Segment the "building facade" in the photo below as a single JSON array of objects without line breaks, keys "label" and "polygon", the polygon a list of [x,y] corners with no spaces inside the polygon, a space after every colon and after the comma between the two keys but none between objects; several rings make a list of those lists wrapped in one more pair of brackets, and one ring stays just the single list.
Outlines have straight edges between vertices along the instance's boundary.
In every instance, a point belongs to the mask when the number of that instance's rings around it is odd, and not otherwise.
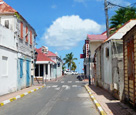
[{"label": "building facade", "polygon": [[57,78],[62,76],[62,67],[63,63],[61,59],[57,56],[58,55],[48,50],[48,47],[42,46],[41,48],[37,49],[36,50],[37,54],[38,53],[36,61],[36,65],[35,76],[35,80],[39,80],[40,78],[40,82],[42,80],[43,82],[52,80],[57,79]]},{"label": "building facade", "polygon": [[123,43],[124,59],[124,98],[125,102],[127,102],[133,106],[134,107],[136,107],[136,25],[128,32],[127,33],[123,38]]},{"label": "building facade", "polygon": [[[7,35],[6,36],[8,40],[9,38],[8,42],[10,42],[10,39],[14,39],[13,40],[15,49],[16,47],[17,55],[17,59],[15,64],[17,68],[17,74],[16,79],[17,77],[17,84],[16,82],[17,88],[17,90],[19,90],[23,88],[28,87],[32,84],[32,79],[31,72],[33,66],[34,68],[33,64],[34,50],[36,33],[34,29],[31,26],[17,11],[7,4],[2,0],[0,0],[0,24],[4,27],[11,31],[13,35],[13,37],[11,38]],[[4,59],[6,59],[5,57]],[[10,67],[9,69],[11,69]]]}]

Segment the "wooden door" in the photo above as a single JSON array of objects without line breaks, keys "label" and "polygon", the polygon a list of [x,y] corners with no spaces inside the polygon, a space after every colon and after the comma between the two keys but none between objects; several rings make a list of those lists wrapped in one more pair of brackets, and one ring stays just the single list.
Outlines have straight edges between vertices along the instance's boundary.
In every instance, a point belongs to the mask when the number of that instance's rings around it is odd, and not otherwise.
[{"label": "wooden door", "polygon": [[129,102],[134,105],[135,103],[135,84],[134,69],[134,39],[132,39],[128,41],[127,44],[127,59],[128,65],[127,63],[128,67],[127,65],[128,77],[128,90]]}]

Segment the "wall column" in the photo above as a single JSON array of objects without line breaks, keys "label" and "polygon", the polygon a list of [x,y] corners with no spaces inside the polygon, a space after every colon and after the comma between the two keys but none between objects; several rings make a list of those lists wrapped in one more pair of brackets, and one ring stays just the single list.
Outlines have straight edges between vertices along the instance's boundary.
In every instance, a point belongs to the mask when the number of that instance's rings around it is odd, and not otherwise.
[{"label": "wall column", "polygon": [[38,77],[40,77],[40,64],[38,64]]},{"label": "wall column", "polygon": [[48,79],[52,78],[51,77],[50,72],[50,62],[48,65]]}]

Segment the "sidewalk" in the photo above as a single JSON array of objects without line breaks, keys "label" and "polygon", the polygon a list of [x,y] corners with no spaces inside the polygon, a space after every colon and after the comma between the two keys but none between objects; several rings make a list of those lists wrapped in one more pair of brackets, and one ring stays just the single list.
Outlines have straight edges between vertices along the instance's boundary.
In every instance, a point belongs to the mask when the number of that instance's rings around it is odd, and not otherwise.
[{"label": "sidewalk", "polygon": [[[15,98],[19,96],[19,98],[24,96],[25,95],[26,95],[33,92],[34,91],[35,91],[42,87],[43,85],[42,81],[38,81],[40,82],[40,84],[36,81],[34,81],[34,85],[27,88],[25,88],[21,90],[11,93],[0,96],[0,106],[2,106],[4,101],[4,103],[8,103],[17,99]],[[51,81],[46,81],[48,82],[52,82],[61,80],[64,76],[61,76],[56,79],[52,79]]]},{"label": "sidewalk", "polygon": [[1,103],[6,100],[8,100],[17,96],[17,95],[21,95],[25,93],[38,88],[44,85],[40,85],[38,86],[33,86],[26,88],[23,89],[15,92],[4,95],[0,96],[0,103]]},{"label": "sidewalk", "polygon": [[103,89],[99,87],[92,85],[90,86],[90,90],[92,94],[101,106],[106,113],[108,115],[136,115],[136,111],[135,113],[134,110],[133,110],[126,105],[122,103],[118,100],[114,98],[113,97],[110,93]]}]

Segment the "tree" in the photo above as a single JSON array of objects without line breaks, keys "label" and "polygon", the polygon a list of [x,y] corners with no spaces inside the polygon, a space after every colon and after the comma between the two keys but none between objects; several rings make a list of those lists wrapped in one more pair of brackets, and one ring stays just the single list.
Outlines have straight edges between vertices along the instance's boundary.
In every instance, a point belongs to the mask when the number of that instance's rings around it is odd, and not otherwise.
[{"label": "tree", "polygon": [[78,58],[74,58],[74,56],[72,52],[68,54],[66,54],[65,58],[62,59],[65,61],[64,64],[68,64],[68,67],[71,71],[71,67],[75,59],[76,61],[77,59]]},{"label": "tree", "polygon": [[115,10],[116,14],[111,17],[110,20],[110,28],[114,28],[111,30],[111,34],[114,32],[128,21],[131,19],[136,19],[136,8],[134,7],[128,7],[124,8],[119,8],[116,12]]},{"label": "tree", "polygon": [[77,67],[74,61],[72,64],[71,70],[75,71]]}]

